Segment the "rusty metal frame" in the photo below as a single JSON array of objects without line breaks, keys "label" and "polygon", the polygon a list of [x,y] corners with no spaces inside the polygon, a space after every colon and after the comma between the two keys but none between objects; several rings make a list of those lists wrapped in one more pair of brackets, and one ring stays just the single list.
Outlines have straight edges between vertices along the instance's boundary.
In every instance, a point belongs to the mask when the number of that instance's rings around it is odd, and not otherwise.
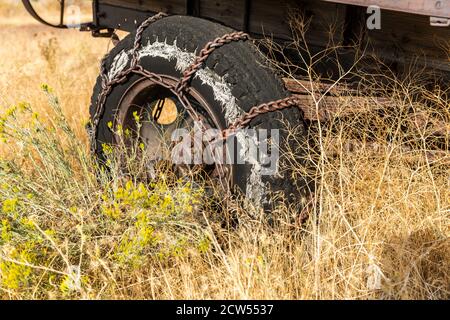
[{"label": "rusty metal frame", "polygon": [[60,16],[60,23],[58,24],[53,24],[47,21],[40,16],[35,10],[33,6],[30,1],[31,0],[22,0],[22,2],[25,8],[32,17],[38,21],[43,24],[51,27],[58,28],[66,29],[69,27],[65,25],[64,24],[64,12],[65,0],[60,0],[61,13]]},{"label": "rusty metal frame", "polygon": [[60,4],[60,15],[59,24],[50,23],[40,16],[36,11],[30,0],[22,0],[23,5],[27,11],[34,19],[43,24],[50,27],[62,29],[74,28],[78,28],[82,31],[91,31],[95,37],[103,37],[101,36],[110,37],[114,30],[106,27],[107,32],[103,33],[101,31],[106,28],[99,28],[98,20],[99,22],[97,11],[98,13],[98,0],[93,0],[92,3],[93,10],[94,22],[84,23],[77,25],[68,25],[64,24],[65,10],[65,0],[59,0]]}]

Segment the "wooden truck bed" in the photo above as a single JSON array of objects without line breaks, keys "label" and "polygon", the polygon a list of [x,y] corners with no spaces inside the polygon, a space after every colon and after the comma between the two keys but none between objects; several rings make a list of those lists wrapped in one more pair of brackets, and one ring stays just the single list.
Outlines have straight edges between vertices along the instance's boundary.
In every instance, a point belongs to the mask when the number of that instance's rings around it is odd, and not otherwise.
[{"label": "wooden truck bed", "polygon": [[[158,12],[196,16],[215,21],[238,30],[242,30],[259,36],[263,35],[272,37],[277,40],[289,40],[292,36],[289,20],[290,15],[295,11],[303,13],[311,22],[307,36],[308,43],[312,46],[322,47],[326,45],[330,36],[330,26],[334,25],[336,30],[333,34],[334,43],[351,43],[356,40],[367,42],[385,59],[403,63],[408,63],[419,56],[418,61],[441,70],[450,71],[449,55],[450,27],[435,27],[430,25],[430,16],[450,17],[450,0],[404,0],[400,1],[376,0],[286,0],[279,1],[267,0],[231,0],[227,1],[195,0],[99,0],[95,2],[96,23],[102,27],[131,31],[151,13]],[[367,4],[378,4],[383,10],[381,16],[381,30],[368,30],[365,25]]]}]

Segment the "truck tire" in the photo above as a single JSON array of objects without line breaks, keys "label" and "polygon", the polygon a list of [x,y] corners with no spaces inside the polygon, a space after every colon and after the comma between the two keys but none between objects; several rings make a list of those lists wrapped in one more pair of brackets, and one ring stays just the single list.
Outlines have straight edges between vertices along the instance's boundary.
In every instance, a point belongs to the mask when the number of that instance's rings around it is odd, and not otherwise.
[{"label": "truck tire", "polygon": [[[205,65],[193,78],[190,87],[205,99],[210,107],[209,111],[218,121],[217,126],[221,129],[227,128],[234,120],[254,106],[275,100],[284,98],[289,95],[279,78],[265,65],[264,59],[251,42],[233,42],[215,51],[208,59]],[[190,65],[201,48],[211,40],[234,31],[226,27],[203,19],[184,16],[171,16],[155,22],[144,31],[139,55],[140,59],[139,64],[146,70],[178,80],[186,68]],[[306,181],[291,181],[289,174],[264,176],[259,173],[261,169],[256,165],[247,164],[243,165],[233,165],[233,183],[254,203],[265,208],[272,208],[273,204],[271,193],[281,191],[292,201],[299,203],[299,190],[307,185]],[[102,158],[102,143],[113,143],[113,134],[107,125],[117,117],[119,103],[129,88],[140,81],[139,75],[131,75],[124,84],[116,85],[107,97],[105,104],[105,110],[98,126],[97,139],[97,155]],[[302,125],[302,114],[298,108],[291,108],[280,112],[263,114],[254,120],[249,127],[261,129],[280,129],[280,144],[286,143],[287,134],[280,119],[286,119],[295,122],[296,126],[301,128],[300,133],[306,136],[305,129]],[[110,52],[105,63],[109,79],[130,65],[132,48],[135,35],[133,32],[125,38]],[[102,90],[101,77],[99,77],[94,88],[90,110],[91,118],[94,112],[98,96]]]}]

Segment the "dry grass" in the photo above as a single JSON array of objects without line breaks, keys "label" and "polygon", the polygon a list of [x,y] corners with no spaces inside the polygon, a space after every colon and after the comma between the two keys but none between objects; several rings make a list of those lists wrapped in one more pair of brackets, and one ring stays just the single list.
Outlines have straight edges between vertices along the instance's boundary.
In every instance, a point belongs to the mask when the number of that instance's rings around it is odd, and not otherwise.
[{"label": "dry grass", "polygon": [[[74,31],[55,31],[27,22],[21,26],[2,18],[0,58],[0,85],[2,113],[8,113],[3,125],[7,141],[1,145],[0,190],[0,297],[4,299],[40,298],[197,299],[449,299],[450,259],[449,234],[450,190],[448,155],[433,159],[426,156],[430,145],[428,131],[410,125],[410,108],[450,123],[448,88],[428,88],[418,76],[398,80],[391,77],[386,85],[371,88],[397,102],[397,112],[385,111],[389,114],[370,111],[362,116],[333,120],[327,126],[313,128],[315,148],[309,150],[309,159],[315,164],[313,173],[297,163],[291,163],[297,174],[313,174],[317,179],[317,194],[310,218],[303,226],[292,222],[291,216],[296,214],[284,208],[275,211],[276,222],[270,226],[263,216],[249,210],[242,210],[240,201],[229,201],[227,209],[239,218],[238,227],[230,228],[218,218],[201,192],[167,174],[150,186],[139,185],[132,177],[128,183],[116,177],[96,179],[94,165],[89,160],[84,125],[88,117],[87,107],[101,56],[107,51],[108,43]],[[41,90],[41,83],[49,83],[54,90]],[[352,148],[355,139],[364,142]],[[311,69],[309,78],[316,79]],[[444,145],[448,151],[448,136]]]},{"label": "dry grass", "polygon": [[107,40],[101,39],[94,39],[87,33],[81,33],[75,30],[63,32],[40,25],[29,16],[18,2],[14,1],[14,5],[2,3],[0,10],[1,22],[0,37],[4,45],[0,48],[1,64],[0,76],[2,80],[0,91],[0,105],[5,107],[10,106],[20,101],[26,101],[36,107],[38,112],[45,114],[48,110],[46,99],[41,93],[40,85],[49,82],[63,102],[63,108],[69,118],[69,123],[75,127],[80,137],[83,130],[82,123],[88,120],[88,111],[85,107],[89,105],[93,85],[98,73],[98,66],[101,56],[107,52],[110,46]]}]

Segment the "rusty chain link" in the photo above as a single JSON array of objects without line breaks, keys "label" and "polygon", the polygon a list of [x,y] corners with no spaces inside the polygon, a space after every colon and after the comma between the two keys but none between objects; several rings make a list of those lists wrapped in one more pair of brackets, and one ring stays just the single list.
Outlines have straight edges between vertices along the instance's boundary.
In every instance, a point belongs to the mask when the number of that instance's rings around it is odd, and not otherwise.
[{"label": "rusty chain link", "polygon": [[211,42],[208,42],[205,46],[200,52],[200,54],[194,61],[189,68],[184,71],[183,76],[176,88],[176,91],[181,94],[185,91],[196,72],[201,69],[201,68],[211,54],[217,49],[223,46],[232,42],[249,40],[250,38],[248,34],[243,32],[235,32],[233,33],[224,35],[224,36],[217,38]]},{"label": "rusty chain link", "polygon": [[164,13],[160,12],[144,21],[139,27],[136,32],[134,43],[132,58],[130,68],[133,68],[137,66],[139,58],[139,49],[141,48],[142,44],[142,39],[143,33],[147,27],[151,25],[151,24],[168,16],[166,13]]},{"label": "rusty chain link", "polygon": [[[102,59],[100,71],[102,91],[99,94],[97,99],[96,108],[91,120],[90,126],[88,128],[88,133],[90,141],[91,152],[94,156],[97,151],[97,133],[100,120],[103,115],[107,96],[109,95],[115,85],[125,82],[131,72],[139,73],[144,71],[142,67],[138,65],[139,52],[142,42],[142,35],[146,28],[153,23],[167,16],[165,13],[159,13],[145,20],[137,29],[132,54],[132,59],[129,68],[120,72],[112,79],[108,79],[106,67],[106,63],[109,57],[109,53]],[[161,77],[153,73],[148,72],[142,75],[148,78],[159,84],[164,85]]]},{"label": "rusty chain link", "polygon": [[267,103],[265,103],[258,106],[253,107],[246,113],[227,128],[223,132],[223,137],[226,138],[238,130],[247,127],[251,122],[254,119],[260,115],[273,112],[280,111],[295,106],[299,106],[300,100],[294,96],[293,96]]},{"label": "rusty chain link", "polygon": [[[101,63],[101,82],[102,89],[98,97],[95,111],[88,130],[91,146],[91,153],[95,156],[97,149],[97,131],[100,120],[103,115],[107,97],[111,92],[113,87],[118,84],[125,82],[130,74],[137,74],[150,80],[159,85],[171,90],[178,98],[191,117],[205,127],[199,116],[186,97],[186,92],[194,76],[204,65],[209,56],[217,49],[232,42],[245,41],[250,39],[249,34],[242,32],[235,32],[225,35],[207,43],[191,65],[184,72],[182,77],[176,85],[170,85],[164,82],[163,78],[159,75],[146,70],[139,64],[139,51],[142,45],[142,39],[144,30],[153,23],[167,16],[165,13],[159,13],[144,21],[138,28],[135,36],[131,62],[129,68],[122,71],[115,75],[113,79],[109,79],[106,68],[106,62],[110,55],[105,56]],[[296,97],[292,96],[284,99],[262,104],[254,107],[248,112],[244,114],[226,129],[222,131],[225,139],[238,130],[244,128],[249,125],[251,121],[260,115],[272,112],[280,111],[295,106],[299,106],[300,102]]]}]

